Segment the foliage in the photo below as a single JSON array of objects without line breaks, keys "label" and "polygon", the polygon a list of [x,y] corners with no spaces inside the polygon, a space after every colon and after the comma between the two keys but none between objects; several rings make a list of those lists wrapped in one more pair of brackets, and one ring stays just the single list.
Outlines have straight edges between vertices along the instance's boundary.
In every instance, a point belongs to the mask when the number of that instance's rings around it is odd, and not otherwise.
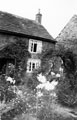
[{"label": "foliage", "polygon": [[[59,78],[55,78],[59,83],[56,89],[57,99],[58,103],[62,105],[72,107],[76,105],[77,105],[77,75],[76,68],[77,70],[76,55],[71,51],[73,50],[62,48],[62,47],[57,50],[55,49],[53,52],[52,48],[50,51],[46,51],[48,52],[42,55],[44,55],[42,58],[42,69],[39,69],[39,71],[35,71],[29,78],[29,76],[25,78],[24,85],[21,85],[22,89],[21,90],[23,94],[22,96],[24,96],[21,98],[19,97],[16,104],[15,103],[14,107],[9,110],[9,111],[2,114],[2,120],[9,119],[7,120],[11,120],[18,115],[22,115],[22,113],[28,113],[35,114],[39,120],[52,120],[50,119],[59,120],[66,120],[61,116],[57,115],[52,108],[53,100],[53,99],[50,95],[51,93],[51,91],[49,95],[48,91],[42,91],[43,95],[42,97],[39,97],[35,94],[37,94],[36,86],[40,83],[39,82],[37,79],[37,74],[41,73],[41,72],[46,75],[48,81],[49,79],[48,77],[53,80],[52,76],[51,75],[51,71],[57,73],[59,72],[57,68],[58,66],[58,68],[62,66],[64,68],[63,72],[63,76],[62,76]],[[19,42],[17,46],[17,43],[14,47],[14,50],[10,51],[11,55],[17,59],[18,63],[18,67],[15,71],[16,74],[14,76],[15,79],[19,81],[22,81],[21,76],[21,72],[23,75],[25,60],[24,62],[24,52],[21,48],[19,44]],[[15,98],[16,98],[16,96],[12,97],[11,95],[13,95],[12,91],[8,91],[8,87],[9,89],[10,87],[9,83],[6,83],[5,78],[4,80],[4,76],[1,81],[0,80],[1,84],[0,89],[2,90],[2,94],[3,92],[6,96],[7,101],[10,101],[10,99]],[[18,53],[15,52],[15,49],[17,49]],[[18,55],[22,53],[23,53],[23,55],[20,56]],[[28,92],[26,89],[27,87],[29,90]],[[61,61],[62,59],[63,63],[62,65]],[[60,65],[58,64],[59,62],[60,64]],[[14,54],[11,53],[13,52]],[[23,61],[22,59],[23,56]],[[18,45],[18,49],[17,47]],[[8,53],[7,51],[6,53]],[[25,84],[26,82],[26,86]],[[10,98],[9,96],[10,94]],[[7,92],[4,92],[5,91]],[[9,94],[6,94],[7,93]],[[19,100],[20,99],[22,100]]]},{"label": "foliage", "polygon": [[25,102],[25,106],[23,102],[24,101],[19,101],[19,103],[12,109],[7,112],[2,114],[2,120],[9,119],[7,120],[12,120],[16,115],[20,115],[21,114],[25,111],[26,111],[26,104]]},{"label": "foliage", "polygon": [[37,79],[37,73],[34,72],[34,74],[33,72],[31,76],[26,78],[26,86],[31,90],[35,90],[37,85],[39,84],[39,81]]},{"label": "foliage", "polygon": [[[34,108],[36,104],[36,98],[34,93],[30,90],[25,88],[25,84],[23,87],[21,85],[20,89],[21,87],[23,94],[22,92],[22,97],[20,97],[20,95],[13,100],[10,104],[9,106],[10,108],[8,111],[4,112],[3,112],[2,116],[2,120],[9,119],[7,120],[11,120],[17,116],[22,115],[22,113],[26,113],[25,114],[30,112],[33,113],[33,110],[37,109],[35,108]],[[8,104],[7,106],[6,110],[8,108]]]},{"label": "foliage", "polygon": [[38,112],[37,116],[39,119],[40,120],[50,120],[54,118],[52,113],[50,109],[45,107],[46,108],[43,108],[39,111]]},{"label": "foliage", "polygon": [[[20,60],[26,56],[29,55],[27,47],[29,47],[25,44],[27,43],[23,40],[22,41],[20,37],[19,39],[17,38],[16,37],[16,41],[12,43],[7,45],[4,49],[1,50],[3,51],[0,51],[1,56],[7,57],[11,57],[16,58]],[[6,52],[5,53],[5,51],[6,51]],[[3,53],[3,54],[2,55],[2,53]]]},{"label": "foliage", "polygon": [[1,58],[5,58],[14,59],[15,61],[15,67],[18,67],[16,68],[21,69],[22,72],[22,74],[25,69],[26,71],[26,63],[28,62],[26,62],[28,58],[29,56],[30,58],[30,55],[28,51],[28,47],[25,41],[26,40],[24,40],[20,38],[16,38],[16,41],[7,45],[7,46],[0,51],[0,56]]},{"label": "foliage", "polygon": [[[64,46],[61,45],[62,46],[58,45],[60,46],[57,46],[55,50],[53,52],[51,48],[47,53],[45,53],[43,57],[45,59],[42,59],[42,72],[46,75],[50,76],[52,80],[51,74],[51,70],[52,71],[56,73],[60,72],[58,71],[60,70],[56,68],[59,67],[57,68],[61,67],[63,68],[63,77],[62,75],[59,79],[55,79],[59,81],[59,83],[57,89],[58,90],[57,94],[58,98],[58,102],[64,105],[71,106],[77,105],[77,56],[73,51],[73,50],[69,48],[69,49],[64,47]],[[62,64],[61,60],[62,61],[64,62]],[[48,59],[48,63],[47,61]],[[60,62],[58,62],[59,60]]]},{"label": "foliage", "polygon": [[64,68],[63,77],[59,78],[62,79],[60,81],[57,90],[58,88],[58,94],[57,92],[58,98],[58,102],[62,104],[63,105],[65,105],[71,107],[75,107],[73,106],[77,105],[77,75],[76,71],[77,69],[77,65],[76,61],[77,61],[76,57],[77,55],[73,53],[73,51],[69,49],[65,51],[64,49],[64,54],[62,51],[62,56],[60,53],[61,57],[62,61],[63,59],[63,64]]},{"label": "foliage", "polygon": [[6,81],[5,76],[2,75],[0,79],[0,101],[6,100],[5,101],[6,104],[8,102],[17,96],[16,95],[11,89],[11,86],[9,82]]}]

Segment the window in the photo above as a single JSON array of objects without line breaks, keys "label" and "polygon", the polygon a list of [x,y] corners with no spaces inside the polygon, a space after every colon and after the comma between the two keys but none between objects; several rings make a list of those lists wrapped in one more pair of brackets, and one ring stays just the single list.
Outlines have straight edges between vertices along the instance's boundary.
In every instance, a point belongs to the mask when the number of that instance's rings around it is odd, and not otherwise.
[{"label": "window", "polygon": [[34,43],[34,47],[33,51],[36,52],[37,50],[37,43]]},{"label": "window", "polygon": [[37,52],[37,43],[31,43],[31,52]]},{"label": "window", "polygon": [[42,41],[39,41],[30,39],[29,42],[29,52],[34,53],[41,53],[42,49]]},{"label": "window", "polygon": [[34,71],[34,70],[39,68],[40,64],[40,60],[38,59],[29,59],[27,65],[27,72],[31,72]]}]

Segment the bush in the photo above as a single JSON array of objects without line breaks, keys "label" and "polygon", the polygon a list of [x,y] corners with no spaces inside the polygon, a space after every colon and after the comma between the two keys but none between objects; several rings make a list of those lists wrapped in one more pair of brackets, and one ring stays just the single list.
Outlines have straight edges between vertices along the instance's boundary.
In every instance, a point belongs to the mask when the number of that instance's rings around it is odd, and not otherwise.
[{"label": "bush", "polygon": [[1,120],[13,120],[14,117],[21,114],[25,111],[26,111],[26,107],[23,102],[24,101],[20,101],[13,109],[8,111],[8,112],[2,114],[1,118],[3,119]]},{"label": "bush", "polygon": [[73,106],[77,105],[77,86],[75,89],[74,87],[72,91],[72,88],[71,90],[70,79],[66,79],[65,77],[65,79],[60,81],[58,87],[57,85],[57,90],[58,102],[63,105],[66,106],[71,107],[75,107]]},{"label": "bush", "polygon": [[27,88],[29,88],[31,90],[35,90],[37,85],[39,84],[39,82],[37,78],[37,73],[33,72],[35,73],[31,73],[33,74],[29,77],[30,76],[26,77],[26,78],[24,82],[25,83],[26,83]]},{"label": "bush", "polygon": [[8,102],[17,96],[16,95],[11,89],[11,87],[10,83],[5,80],[5,76],[3,75],[2,74],[0,81],[0,101],[2,102],[4,99],[6,104]]}]

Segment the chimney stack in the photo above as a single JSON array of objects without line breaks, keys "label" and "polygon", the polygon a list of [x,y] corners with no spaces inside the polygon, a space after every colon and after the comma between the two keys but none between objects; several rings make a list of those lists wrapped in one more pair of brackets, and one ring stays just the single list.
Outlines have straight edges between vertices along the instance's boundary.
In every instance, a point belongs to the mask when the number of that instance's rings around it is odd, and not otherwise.
[{"label": "chimney stack", "polygon": [[40,14],[40,9],[39,9],[37,14],[36,15],[36,22],[41,24],[42,16],[41,12]]}]

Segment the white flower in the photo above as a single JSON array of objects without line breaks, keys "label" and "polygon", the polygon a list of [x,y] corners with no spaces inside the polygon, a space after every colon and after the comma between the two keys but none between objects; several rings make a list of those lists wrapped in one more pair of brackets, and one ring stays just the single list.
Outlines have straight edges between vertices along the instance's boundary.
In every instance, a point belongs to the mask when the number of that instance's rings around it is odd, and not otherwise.
[{"label": "white flower", "polygon": [[43,96],[43,94],[40,90],[38,93],[37,91],[37,96],[39,97]]},{"label": "white flower", "polygon": [[57,77],[61,77],[61,75],[57,73],[56,76]]},{"label": "white flower", "polygon": [[40,84],[35,88],[39,89],[43,89],[43,88],[49,91],[50,90],[54,90],[56,86],[58,83],[58,82],[54,80],[54,81],[51,82],[51,83],[48,81],[44,83]]},{"label": "white flower", "polygon": [[38,81],[42,82],[40,83],[45,83],[47,81],[45,76],[42,75],[42,73],[37,76]]},{"label": "white flower", "polygon": [[44,87],[44,83],[42,84],[43,83],[40,84],[35,88],[39,89],[43,89]]},{"label": "white flower", "polygon": [[53,72],[51,72],[51,75],[54,76],[56,74]]},{"label": "white flower", "polygon": [[63,68],[61,66],[59,69],[60,72],[63,72]]},{"label": "white flower", "polygon": [[7,82],[8,81],[11,83],[15,84],[15,80],[13,78],[5,76],[7,77],[5,77]]},{"label": "white flower", "polygon": [[45,86],[45,89],[50,90],[54,90],[56,85],[58,84],[58,82],[54,80],[54,81],[51,82],[51,83],[48,81]]},{"label": "white flower", "polygon": [[49,95],[52,96],[57,97],[56,93],[54,92],[53,92]]}]

